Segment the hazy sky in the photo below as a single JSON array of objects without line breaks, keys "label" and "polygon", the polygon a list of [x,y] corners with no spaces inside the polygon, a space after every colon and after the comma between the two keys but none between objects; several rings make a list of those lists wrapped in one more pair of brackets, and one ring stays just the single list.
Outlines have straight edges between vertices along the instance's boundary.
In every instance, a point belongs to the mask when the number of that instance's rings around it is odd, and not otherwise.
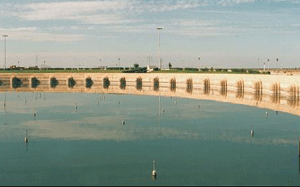
[{"label": "hazy sky", "polygon": [[[270,67],[277,67],[276,58],[279,58],[279,67],[300,67],[300,0],[148,0],[105,0],[93,1],[75,0],[71,1],[23,0],[0,0],[0,35],[7,34],[7,67],[13,64],[23,66],[36,66],[36,56],[38,56],[38,66],[44,63],[52,67],[77,67],[81,66],[95,67],[101,65],[116,66],[120,60],[121,66],[132,66],[136,62],[145,67],[150,61],[150,65],[158,65],[158,34],[157,27],[162,27],[160,34],[161,43],[160,51],[164,68],[170,61],[174,66],[191,67],[239,67],[263,67],[263,63],[270,59]],[[4,40],[1,36],[0,45],[0,66],[4,67]]]}]

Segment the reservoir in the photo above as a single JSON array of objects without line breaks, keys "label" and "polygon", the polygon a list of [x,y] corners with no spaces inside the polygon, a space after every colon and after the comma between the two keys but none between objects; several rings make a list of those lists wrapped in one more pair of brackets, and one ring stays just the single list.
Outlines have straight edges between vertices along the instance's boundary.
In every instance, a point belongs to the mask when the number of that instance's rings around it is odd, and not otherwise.
[{"label": "reservoir", "polygon": [[[299,186],[299,116],[273,110],[251,106],[201,99],[189,99],[176,97],[97,93],[1,92],[0,97],[0,123],[0,185],[7,185],[295,185]],[[157,175],[156,180],[151,177],[153,160],[155,160]],[[28,137],[28,143],[24,142],[24,136]],[[253,130],[253,136],[249,133]]]}]

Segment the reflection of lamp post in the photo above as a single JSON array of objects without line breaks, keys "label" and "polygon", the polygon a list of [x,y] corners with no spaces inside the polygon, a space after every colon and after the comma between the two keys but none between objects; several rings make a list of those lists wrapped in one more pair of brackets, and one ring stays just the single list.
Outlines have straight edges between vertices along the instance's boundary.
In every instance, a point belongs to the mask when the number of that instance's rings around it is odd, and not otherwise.
[{"label": "reflection of lamp post", "polygon": [[6,70],[6,37],[8,37],[8,35],[3,35],[4,39],[4,58],[5,66],[4,70]]},{"label": "reflection of lamp post", "polygon": [[161,70],[161,65],[160,52],[160,30],[162,30],[162,28],[157,28],[158,32],[158,61],[159,65],[158,65],[160,68]]}]

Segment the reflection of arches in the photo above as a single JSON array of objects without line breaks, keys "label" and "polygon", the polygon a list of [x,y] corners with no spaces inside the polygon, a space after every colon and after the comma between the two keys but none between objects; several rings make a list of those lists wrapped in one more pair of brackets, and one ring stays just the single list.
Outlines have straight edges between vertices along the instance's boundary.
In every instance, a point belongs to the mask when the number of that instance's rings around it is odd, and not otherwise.
[{"label": "reflection of arches", "polygon": [[188,93],[192,93],[193,89],[193,81],[190,77],[190,79],[187,79],[186,83],[187,85],[186,90]]},{"label": "reflection of arches", "polygon": [[274,103],[279,104],[280,102],[280,84],[278,83],[274,83],[271,88],[273,93],[272,92],[271,101]]},{"label": "reflection of arches", "polygon": [[224,96],[227,96],[227,80],[222,80],[220,84],[221,84],[221,87],[220,94]]},{"label": "reflection of arches", "polygon": [[91,88],[93,84],[93,82],[91,78],[89,77],[87,78],[86,79],[86,88]]},{"label": "reflection of arches", "polygon": [[123,91],[126,87],[126,81],[125,77],[124,77],[120,79],[120,89],[123,89]]},{"label": "reflection of arches", "polygon": [[54,77],[53,76],[50,80],[50,86],[51,88],[55,88],[58,84],[58,80]]},{"label": "reflection of arches", "polygon": [[154,79],[154,83],[153,87],[154,91],[158,91],[159,89],[159,78],[157,77],[155,78]]},{"label": "reflection of arches", "polygon": [[136,79],[136,89],[138,90],[142,90],[142,78],[140,77]]},{"label": "reflection of arches", "polygon": [[236,98],[238,98],[243,99],[244,97],[244,82],[245,81],[241,80],[237,82],[237,93]]},{"label": "reflection of arches", "polygon": [[288,105],[290,105],[292,107],[298,107],[299,105],[299,87],[295,85],[292,85],[289,89],[289,98],[288,96],[287,101]]},{"label": "reflection of arches", "polygon": [[76,83],[76,82],[73,77],[70,77],[68,80],[68,86],[69,88],[73,88]]},{"label": "reflection of arches", "polygon": [[204,82],[204,94],[208,94],[209,96],[210,90],[210,80],[209,79],[205,79]]},{"label": "reflection of arches", "polygon": [[22,84],[22,83],[21,79],[20,79],[16,77],[15,76],[12,80],[12,86],[13,88],[17,88],[21,86]]},{"label": "reflection of arches", "polygon": [[170,89],[172,92],[176,92],[176,79],[174,78],[172,78],[170,82]]},{"label": "reflection of arches", "polygon": [[261,81],[257,81],[254,85],[255,89],[254,98],[254,100],[258,101],[262,101],[262,82]]},{"label": "reflection of arches", "polygon": [[105,77],[103,80],[103,85],[104,89],[108,89],[110,85],[110,82],[108,77]]},{"label": "reflection of arches", "polygon": [[34,78],[31,78],[31,86],[32,88],[36,88],[40,83],[40,82],[36,77],[32,77]]}]

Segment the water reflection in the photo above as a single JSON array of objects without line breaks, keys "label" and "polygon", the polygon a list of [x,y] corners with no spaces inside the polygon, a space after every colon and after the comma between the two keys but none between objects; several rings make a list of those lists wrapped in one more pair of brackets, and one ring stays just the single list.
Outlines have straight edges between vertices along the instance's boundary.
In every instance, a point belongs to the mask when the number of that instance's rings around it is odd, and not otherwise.
[{"label": "water reflection", "polygon": [[[280,117],[272,115],[266,121],[263,114],[265,110],[239,105],[209,101],[180,99],[175,97],[153,96],[141,96],[106,94],[84,94],[54,93],[47,94],[47,100],[43,100],[41,93],[27,94],[28,107],[24,107],[22,101],[26,93],[9,93],[7,98],[10,106],[9,120],[14,123],[6,128],[1,125],[0,133],[11,136],[9,141],[24,141],[27,152],[29,143],[32,149],[21,158],[15,159],[17,164],[30,162],[32,171],[26,170],[31,176],[33,171],[38,173],[33,159],[39,164],[40,170],[50,170],[48,174],[56,173],[58,168],[64,171],[69,167],[77,173],[94,172],[98,181],[103,181],[102,177],[113,178],[121,170],[130,176],[140,173],[139,178],[151,180],[149,174],[155,170],[155,175],[151,174],[151,179],[157,183],[166,180],[166,184],[173,184],[169,181],[176,180],[179,175],[183,177],[177,180],[183,180],[188,176],[198,184],[203,184],[196,179],[202,176],[211,177],[210,182],[214,180],[213,176],[220,176],[216,168],[223,167],[239,178],[247,177],[249,173],[260,171],[263,163],[270,157],[272,165],[277,159],[277,166],[263,171],[265,175],[271,176],[275,173],[268,170],[284,169],[290,158],[275,153],[283,151],[290,153],[297,147],[298,132],[294,130],[299,127],[295,122],[298,117],[283,113]],[[15,144],[14,157],[18,157],[19,152],[17,146],[24,152],[23,144]],[[34,121],[30,115],[33,109],[38,111],[38,118]],[[81,110],[76,115],[73,111],[74,103]],[[29,135],[25,135],[31,142],[26,143],[24,137],[24,130],[28,130]],[[255,135],[249,136],[249,130],[255,130]],[[90,180],[87,176],[80,175],[84,180]],[[21,165],[18,169],[25,168],[25,164]],[[234,177],[227,176],[231,182]],[[8,158],[13,154],[4,154]],[[5,99],[4,92],[0,98]],[[232,184],[226,181],[221,184]],[[157,160],[159,168],[153,160]],[[258,168],[253,169],[254,163]],[[83,172],[75,169],[82,168]],[[164,108],[166,112],[161,116]],[[176,177],[172,177],[174,173],[177,173]],[[265,155],[261,158],[256,155]],[[122,101],[121,106],[117,101]],[[240,162],[240,156],[244,159]],[[153,165],[151,171],[151,160]],[[201,109],[196,108],[201,105]],[[4,115],[1,110],[0,115]],[[289,174],[293,171],[288,170]]]}]

